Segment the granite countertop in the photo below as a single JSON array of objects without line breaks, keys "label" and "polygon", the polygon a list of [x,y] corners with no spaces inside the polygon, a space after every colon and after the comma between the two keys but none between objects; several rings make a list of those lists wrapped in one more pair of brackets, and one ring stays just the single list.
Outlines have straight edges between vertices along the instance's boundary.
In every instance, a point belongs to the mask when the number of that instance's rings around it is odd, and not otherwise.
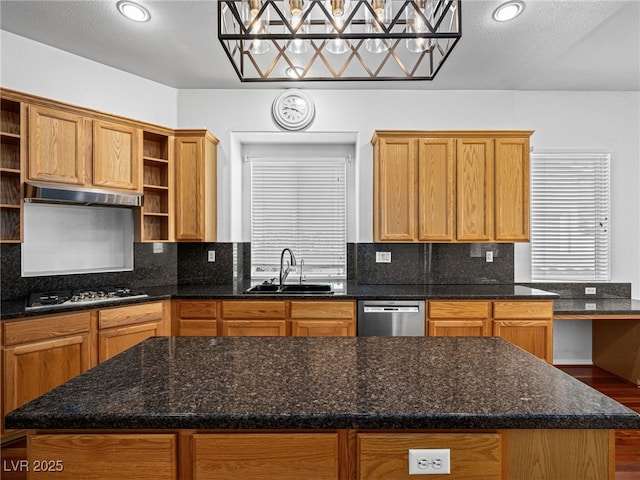
[{"label": "granite countertop", "polygon": [[640,428],[640,415],[498,337],[349,337],[153,337],[103,363],[5,416],[7,428],[29,429],[377,429],[619,429]]},{"label": "granite countertop", "polygon": [[331,294],[311,295],[297,294],[267,294],[245,293],[251,284],[241,281],[236,283],[221,285],[173,285],[142,287],[148,295],[146,298],[95,305],[79,305],[62,308],[40,309],[32,311],[25,311],[25,299],[3,301],[0,310],[0,319],[5,320],[47,314],[60,313],[90,308],[101,308],[174,298],[189,299],[260,299],[264,300],[300,298],[313,299],[348,299],[355,300],[378,299],[485,299],[489,300],[506,299],[556,299],[558,295],[535,288],[513,284],[437,285],[422,284],[414,285],[364,285],[353,282],[345,282]]}]

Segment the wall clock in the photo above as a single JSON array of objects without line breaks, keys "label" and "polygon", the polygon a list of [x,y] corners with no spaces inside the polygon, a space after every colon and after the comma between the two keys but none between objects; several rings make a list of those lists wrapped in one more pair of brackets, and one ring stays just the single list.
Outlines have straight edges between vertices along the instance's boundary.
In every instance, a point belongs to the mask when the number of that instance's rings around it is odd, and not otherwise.
[{"label": "wall clock", "polygon": [[274,101],[272,107],[272,116],[277,125],[286,130],[300,130],[310,125],[314,118],[315,112],[314,102],[305,94],[301,91],[296,89],[288,89],[277,97]]}]

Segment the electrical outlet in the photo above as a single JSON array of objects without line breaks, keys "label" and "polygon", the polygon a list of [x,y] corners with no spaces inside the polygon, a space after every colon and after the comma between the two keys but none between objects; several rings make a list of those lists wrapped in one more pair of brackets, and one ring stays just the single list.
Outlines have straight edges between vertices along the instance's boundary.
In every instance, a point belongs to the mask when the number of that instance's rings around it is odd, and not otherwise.
[{"label": "electrical outlet", "polygon": [[489,251],[491,250],[487,251],[486,250],[485,257],[487,263],[493,262],[494,256],[494,255],[493,251]]},{"label": "electrical outlet", "polygon": [[409,475],[450,474],[450,449],[409,449]]},{"label": "electrical outlet", "polygon": [[208,258],[207,256],[208,262],[215,262],[216,258],[215,251],[213,250],[209,250],[208,253]]},{"label": "electrical outlet", "polygon": [[585,303],[585,310],[596,310],[597,305],[594,303]]},{"label": "electrical outlet", "polygon": [[596,293],[596,287],[585,287],[585,294],[591,295],[595,295]]},{"label": "electrical outlet", "polygon": [[154,242],[153,245],[153,252],[154,254],[159,253],[163,253],[163,243],[158,242]]},{"label": "electrical outlet", "polygon": [[376,252],[376,263],[391,263],[391,252]]}]

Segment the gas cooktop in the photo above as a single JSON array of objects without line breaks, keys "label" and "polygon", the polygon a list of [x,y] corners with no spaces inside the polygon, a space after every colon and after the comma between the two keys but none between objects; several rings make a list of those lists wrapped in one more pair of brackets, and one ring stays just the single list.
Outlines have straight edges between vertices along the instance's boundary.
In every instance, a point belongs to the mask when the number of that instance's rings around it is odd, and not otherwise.
[{"label": "gas cooktop", "polygon": [[93,289],[71,290],[65,290],[35,293],[30,295],[25,308],[27,311],[41,309],[60,308],[77,305],[90,305],[108,302],[114,302],[148,297],[142,290],[133,290],[128,288],[107,286]]}]

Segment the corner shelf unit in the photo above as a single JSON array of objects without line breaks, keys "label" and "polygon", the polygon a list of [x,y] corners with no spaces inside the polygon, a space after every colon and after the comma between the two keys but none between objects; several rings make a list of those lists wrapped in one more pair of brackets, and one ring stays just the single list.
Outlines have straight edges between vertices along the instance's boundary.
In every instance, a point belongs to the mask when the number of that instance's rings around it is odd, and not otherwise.
[{"label": "corner shelf unit", "polygon": [[0,101],[0,242],[13,243],[21,243],[22,237],[23,198],[22,160],[25,150],[24,144],[25,120],[24,108],[20,102],[3,98]]},{"label": "corner shelf unit", "polygon": [[140,240],[144,242],[169,242],[174,240],[173,187],[173,136],[159,132],[143,131],[143,184],[144,202],[141,211],[141,229]]}]

